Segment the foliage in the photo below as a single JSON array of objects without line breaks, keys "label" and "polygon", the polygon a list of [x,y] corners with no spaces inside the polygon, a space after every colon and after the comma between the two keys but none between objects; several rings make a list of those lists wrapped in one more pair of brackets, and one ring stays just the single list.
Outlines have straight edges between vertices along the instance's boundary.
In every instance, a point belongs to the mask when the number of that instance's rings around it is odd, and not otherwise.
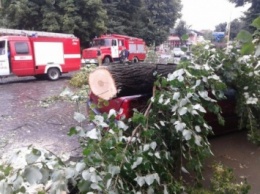
[{"label": "foliage", "polygon": [[246,194],[250,191],[250,187],[246,181],[246,180],[240,183],[235,183],[235,178],[232,169],[226,167],[221,164],[216,164],[212,166],[213,170],[213,176],[210,182],[210,189],[199,188],[195,187],[196,188],[191,188],[188,193],[193,194]]},{"label": "foliage", "polygon": [[225,23],[221,23],[215,26],[215,31],[218,32],[226,32],[227,30],[226,31],[227,23],[228,22],[223,22]]},{"label": "foliage", "polygon": [[231,183],[235,180],[232,169],[224,167],[224,166],[220,164],[217,164],[213,166],[214,170],[214,174],[212,180],[211,178],[211,183],[212,189],[215,193],[222,194],[244,194],[249,192],[250,187],[245,180],[244,184],[242,181],[241,184]]},{"label": "foliage", "polygon": [[93,37],[101,34],[106,31],[105,21],[107,18],[106,12],[102,5],[101,0],[61,0],[49,1],[27,0],[22,0],[16,1],[12,0],[3,4],[3,8],[0,13],[1,17],[4,18],[2,27],[19,29],[34,30],[43,31],[58,32],[71,33],[75,35],[80,38],[82,46],[86,46],[88,41],[90,41]]},{"label": "foliage", "polygon": [[213,31],[209,30],[208,30],[204,32],[203,35],[204,39],[207,40],[213,40],[213,34],[212,36]]},{"label": "foliage", "polygon": [[143,38],[146,42],[149,47],[153,44],[158,45],[165,41],[168,35],[170,27],[174,26],[175,22],[180,16],[181,6],[181,2],[178,0],[165,0],[161,1],[157,0],[149,0],[119,1],[111,0],[113,1],[102,0],[106,8],[109,20],[107,25],[109,33],[120,33],[132,36]]},{"label": "foliage", "polygon": [[256,18],[260,16],[259,9],[260,11],[260,1],[258,0],[229,0],[230,2],[235,4],[237,6],[244,6],[244,5],[249,3],[251,4],[249,8],[245,13],[245,16],[241,18],[244,23],[244,27],[242,28],[251,32],[251,33],[255,30],[250,25],[252,21]]},{"label": "foliage", "polygon": [[70,167],[66,168],[65,164],[69,159],[67,155],[63,155],[63,157],[57,157],[52,153],[42,149],[31,147],[27,148],[29,149],[15,151],[12,155],[4,159],[0,163],[0,193],[8,194],[19,193],[45,193],[54,194],[68,191],[67,187],[69,178],[75,174],[71,174]]},{"label": "foliage", "polygon": [[259,32],[260,27],[258,24],[260,17],[254,20],[253,24],[256,28],[256,32],[252,35],[248,32],[243,30],[238,34],[237,39],[239,43],[234,43],[228,46],[225,50],[215,49],[214,47],[206,46],[207,47],[200,46],[193,50],[196,57],[194,58],[196,63],[203,64],[207,64],[214,68],[216,73],[220,76],[224,83],[226,83],[229,88],[234,88],[237,92],[236,96],[237,104],[237,113],[240,118],[240,128],[247,128],[249,131],[248,136],[250,140],[256,144],[260,144],[260,121],[259,114],[260,108],[259,99],[258,101],[260,95],[259,90],[260,83],[259,70]]},{"label": "foliage", "polygon": [[[239,32],[240,32],[244,25],[244,24],[241,20],[235,19],[234,20],[230,22],[230,29],[226,29],[228,28],[227,22],[221,23],[216,26],[215,27],[215,31],[218,32],[223,32],[230,33],[229,35],[230,40],[234,40]],[[230,32],[227,31],[231,30],[230,31]]]},{"label": "foliage", "polygon": [[175,33],[180,39],[182,41],[184,41],[182,37],[185,35],[187,35],[189,31],[190,27],[190,26],[187,25],[185,21],[181,20],[180,20],[177,25],[174,29]]},{"label": "foliage", "polygon": [[108,15],[109,19],[107,22],[107,33],[115,33],[124,34],[137,37],[142,37],[142,31],[145,26],[145,24],[142,20],[142,9],[143,9],[141,0],[125,1],[111,1],[103,0],[103,3]]},{"label": "foliage", "polygon": [[88,65],[84,67],[82,67],[80,71],[74,74],[70,81],[69,80],[70,85],[75,86],[73,87],[81,88],[83,86],[88,85],[88,76],[91,71],[93,71],[96,66],[95,64],[91,64],[93,65]]},{"label": "foliage", "polygon": [[105,33],[118,33],[143,38],[146,42],[148,46],[154,43],[158,45],[165,41],[168,35],[169,30],[180,16],[181,6],[180,0],[165,0],[161,1],[141,0],[123,0],[121,1],[115,0],[50,0],[46,1],[30,0],[14,0],[10,1],[3,1],[2,4],[3,9],[0,10],[0,23],[2,27],[20,29],[44,31],[70,33],[74,34],[80,38],[82,47],[87,47],[92,39],[95,37]]},{"label": "foliage", "polygon": [[157,0],[144,0],[144,6],[145,10],[143,11],[143,15],[144,21],[146,25],[144,29],[145,36],[143,37],[149,46],[150,45],[155,42],[155,45],[159,45],[166,40],[167,37],[169,33],[170,28],[174,27],[175,22],[180,16],[181,7],[180,0],[163,0],[165,1]]},{"label": "foliage", "polygon": [[235,20],[231,21],[230,26],[230,40],[234,40],[239,32],[240,31],[241,31],[244,25],[244,22],[242,20],[234,19]]},{"label": "foliage", "polygon": [[[211,89],[216,99],[223,97],[222,92],[224,85],[208,66],[188,66],[180,69],[171,74],[166,78],[161,78],[156,84],[156,90],[150,103],[154,106],[148,106],[147,111],[143,114],[136,112],[128,125],[122,121],[113,122],[117,113],[113,110],[110,110],[109,114],[92,116],[93,121],[96,127],[90,131],[85,131],[79,127],[71,129],[71,134],[77,133],[82,137],[83,151],[83,155],[86,166],[84,172],[78,186],[81,193],[100,191],[108,193],[179,193],[185,189],[183,186],[183,175],[192,171],[196,172],[197,180],[201,179],[202,162],[205,157],[210,154],[209,144],[206,137],[211,132],[211,128],[206,123],[203,116],[206,112],[206,108],[218,115],[220,110],[215,99],[209,97],[206,88]],[[189,119],[194,116],[196,119]],[[83,121],[80,117],[79,122]]]}]

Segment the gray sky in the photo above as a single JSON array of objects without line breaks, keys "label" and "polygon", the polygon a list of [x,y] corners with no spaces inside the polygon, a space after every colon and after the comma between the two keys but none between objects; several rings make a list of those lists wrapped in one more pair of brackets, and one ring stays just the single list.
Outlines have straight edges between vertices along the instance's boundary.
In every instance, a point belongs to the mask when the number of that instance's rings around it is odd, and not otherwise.
[{"label": "gray sky", "polygon": [[244,7],[237,8],[232,4],[227,1],[229,0],[182,0],[183,7],[182,12],[182,20],[186,21],[186,22],[189,26],[190,24],[192,29],[199,30],[203,30],[207,29],[214,30],[216,25],[220,23],[228,22],[243,15],[243,12],[248,9],[249,5],[248,5]]}]

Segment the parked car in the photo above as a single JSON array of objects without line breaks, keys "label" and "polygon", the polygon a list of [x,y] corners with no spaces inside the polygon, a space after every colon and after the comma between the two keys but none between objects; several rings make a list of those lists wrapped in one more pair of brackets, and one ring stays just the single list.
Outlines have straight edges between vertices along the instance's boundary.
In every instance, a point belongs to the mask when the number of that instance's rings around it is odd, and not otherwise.
[{"label": "parked car", "polygon": [[185,53],[180,49],[182,48],[176,47],[175,48],[174,47],[172,51],[174,55],[174,57],[180,57],[184,55]]}]

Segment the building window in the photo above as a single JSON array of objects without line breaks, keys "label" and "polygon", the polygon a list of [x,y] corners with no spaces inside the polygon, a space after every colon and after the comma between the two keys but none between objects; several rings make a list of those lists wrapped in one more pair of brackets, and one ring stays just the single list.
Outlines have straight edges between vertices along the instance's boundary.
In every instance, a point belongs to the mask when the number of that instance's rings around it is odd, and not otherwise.
[{"label": "building window", "polygon": [[27,42],[16,42],[15,45],[15,49],[17,54],[29,54],[29,48]]}]

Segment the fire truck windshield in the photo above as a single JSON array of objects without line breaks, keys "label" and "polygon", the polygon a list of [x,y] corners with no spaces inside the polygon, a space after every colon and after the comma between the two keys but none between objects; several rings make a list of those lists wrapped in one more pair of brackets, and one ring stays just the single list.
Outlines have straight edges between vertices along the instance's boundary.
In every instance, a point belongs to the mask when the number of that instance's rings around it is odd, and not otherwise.
[{"label": "fire truck windshield", "polygon": [[95,41],[94,39],[93,46],[111,46],[111,39],[96,39]]}]

